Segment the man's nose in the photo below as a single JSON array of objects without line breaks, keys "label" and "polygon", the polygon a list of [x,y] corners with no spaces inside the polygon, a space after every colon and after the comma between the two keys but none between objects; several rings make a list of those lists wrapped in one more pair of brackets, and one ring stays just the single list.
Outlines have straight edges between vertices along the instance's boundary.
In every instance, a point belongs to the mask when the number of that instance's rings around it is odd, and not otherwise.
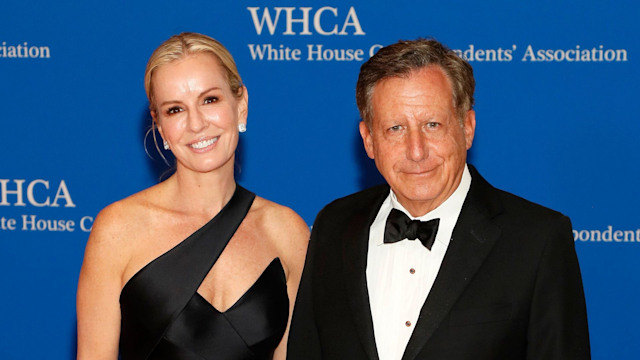
[{"label": "man's nose", "polygon": [[421,132],[417,130],[410,130],[408,134],[407,154],[407,158],[414,161],[420,161],[424,159],[428,155],[427,140],[426,136]]}]

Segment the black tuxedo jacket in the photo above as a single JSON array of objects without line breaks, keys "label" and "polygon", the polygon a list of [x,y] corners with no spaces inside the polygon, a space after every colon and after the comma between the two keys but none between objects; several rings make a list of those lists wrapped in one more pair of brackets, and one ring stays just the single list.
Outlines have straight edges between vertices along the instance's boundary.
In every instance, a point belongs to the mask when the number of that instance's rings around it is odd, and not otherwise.
[{"label": "black tuxedo jacket", "polygon": [[[470,166],[472,181],[449,246],[434,284],[421,310],[418,321],[401,360],[428,359],[543,359],[547,360],[590,359],[590,349],[583,288],[569,219],[561,214],[492,187]],[[370,227],[382,203],[389,193],[389,187],[384,184],[332,202],[319,213],[314,224],[303,274],[295,306],[288,343],[288,359],[297,360],[378,359],[372,324],[366,279],[367,253]]]}]

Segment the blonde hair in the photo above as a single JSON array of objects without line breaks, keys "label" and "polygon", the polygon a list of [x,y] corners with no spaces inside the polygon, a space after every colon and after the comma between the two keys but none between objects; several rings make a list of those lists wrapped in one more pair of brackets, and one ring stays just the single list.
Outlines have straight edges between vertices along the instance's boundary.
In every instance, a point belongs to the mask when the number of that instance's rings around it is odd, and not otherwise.
[{"label": "blonde hair", "polygon": [[227,82],[231,89],[233,94],[239,99],[243,93],[243,84],[235,62],[229,51],[218,41],[208,36],[202,34],[189,32],[185,32],[180,34],[172,36],[160,45],[152,54],[147,64],[145,72],[145,89],[149,102],[150,110],[156,111],[156,105],[153,86],[153,76],[156,70],[161,66],[176,60],[182,59],[193,54],[209,53],[216,57],[227,75]]}]

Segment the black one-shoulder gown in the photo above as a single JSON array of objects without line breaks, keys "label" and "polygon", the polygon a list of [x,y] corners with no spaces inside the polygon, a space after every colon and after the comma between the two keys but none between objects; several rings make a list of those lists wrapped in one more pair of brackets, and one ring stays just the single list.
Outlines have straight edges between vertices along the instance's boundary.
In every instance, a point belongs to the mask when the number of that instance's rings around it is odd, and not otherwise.
[{"label": "black one-shoulder gown", "polygon": [[210,270],[248,212],[256,195],[237,185],[232,198],[214,218],[175,247],[152,261],[132,277],[124,287],[120,295],[121,315],[120,355],[122,360],[145,359],[214,360],[256,360],[271,359],[274,350],[281,340],[287,324],[289,307],[284,271],[279,259],[275,258],[258,279],[232,307],[221,313],[196,292]]}]

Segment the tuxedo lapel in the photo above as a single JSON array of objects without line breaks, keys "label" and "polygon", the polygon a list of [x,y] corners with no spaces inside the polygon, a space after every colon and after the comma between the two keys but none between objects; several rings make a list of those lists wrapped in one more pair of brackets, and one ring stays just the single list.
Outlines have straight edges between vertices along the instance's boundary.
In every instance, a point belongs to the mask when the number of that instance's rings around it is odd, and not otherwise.
[{"label": "tuxedo lapel", "polygon": [[342,245],[343,280],[351,310],[351,314],[357,330],[358,336],[369,359],[378,359],[373,329],[373,325],[366,279],[366,269],[370,226],[373,222],[383,201],[389,193],[388,186],[374,188],[374,194],[358,205],[353,214],[348,214],[351,218],[343,232]]},{"label": "tuxedo lapel", "polygon": [[401,360],[413,360],[431,337],[444,319],[475,274],[490,251],[501,232],[500,228],[492,223],[491,219],[500,212],[501,207],[497,199],[490,194],[495,191],[470,165],[472,176],[472,184],[453,232],[452,238],[433,286],[421,310],[418,321],[403,356]]}]

